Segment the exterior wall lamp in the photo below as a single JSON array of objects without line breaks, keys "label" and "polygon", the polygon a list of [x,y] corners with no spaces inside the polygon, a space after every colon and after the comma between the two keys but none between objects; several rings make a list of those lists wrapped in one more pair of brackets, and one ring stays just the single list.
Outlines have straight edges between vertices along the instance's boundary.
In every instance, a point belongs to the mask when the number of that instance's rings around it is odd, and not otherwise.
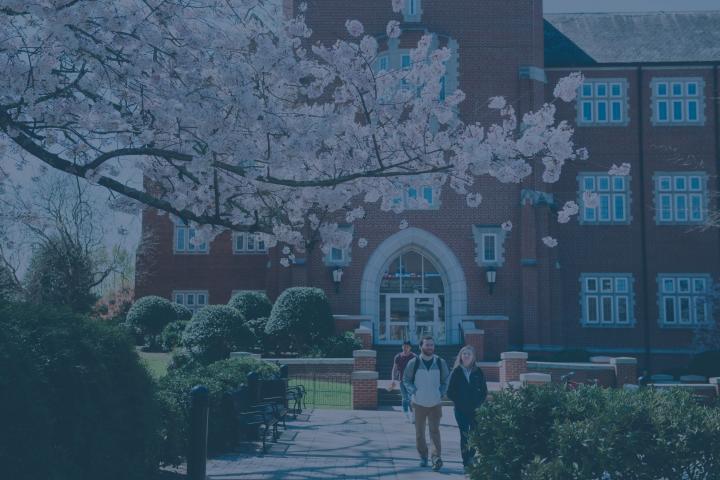
[{"label": "exterior wall lamp", "polygon": [[335,286],[335,293],[339,293],[339,289],[343,274],[344,273],[342,268],[335,268],[331,270],[333,282]]},{"label": "exterior wall lamp", "polygon": [[496,282],[496,268],[492,266],[490,266],[486,268],[486,279],[488,286],[489,290],[489,294],[492,295],[493,293]]}]

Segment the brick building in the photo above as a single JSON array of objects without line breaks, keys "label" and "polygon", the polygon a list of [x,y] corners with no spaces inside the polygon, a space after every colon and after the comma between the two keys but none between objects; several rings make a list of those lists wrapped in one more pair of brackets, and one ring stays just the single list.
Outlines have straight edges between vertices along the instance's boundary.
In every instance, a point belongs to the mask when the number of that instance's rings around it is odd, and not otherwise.
[{"label": "brick building", "polygon": [[[591,158],[565,167],[560,182],[546,185],[536,173],[518,186],[483,178],[478,183],[485,199],[480,208],[467,208],[464,197],[427,187],[410,190],[399,200],[412,207],[399,215],[369,207],[367,217],[352,226],[354,239],[367,238],[368,246],[360,248],[356,240],[347,251],[311,251],[287,268],[280,266],[281,248],[268,249],[252,235],[223,233],[209,245],[195,247],[189,242],[194,231],[148,209],[143,215],[144,238],[152,238],[153,248],[138,256],[136,296],[157,294],[191,306],[225,303],[236,290],[265,290],[272,299],[287,287],[303,285],[322,287],[330,298],[339,329],[351,329],[363,324],[371,328],[375,345],[393,345],[431,330],[440,343],[456,344],[472,336],[488,361],[511,348],[539,354],[575,348],[613,355],[650,356],[656,364],[685,359],[692,351],[693,330],[700,324],[715,321],[706,295],[720,274],[720,243],[717,229],[701,229],[716,206],[717,170],[720,157],[718,112],[720,55],[720,12],[628,14],[572,14],[543,16],[541,0],[408,0],[404,14],[392,14],[389,0],[309,0],[307,16],[316,40],[329,41],[346,35],[345,19],[359,19],[384,47],[376,68],[402,67],[408,51],[421,33],[429,32],[453,51],[445,81],[447,91],[459,87],[468,95],[459,114],[467,121],[487,121],[487,98],[504,94],[520,112],[537,107],[551,97],[557,78],[580,69],[587,77],[576,103],[559,106],[559,117],[576,123],[576,144],[589,148]],[[581,213],[566,224],[556,222],[557,211],[568,200],[578,201]],[[388,18],[403,20],[403,36],[389,42],[384,33]],[[631,164],[630,176],[610,176],[611,165]],[[597,193],[598,207],[583,206],[583,191]],[[549,248],[540,240],[548,234],[558,239],[559,247]],[[507,220],[515,226],[509,233],[500,227]],[[430,206],[411,208],[423,197]],[[400,220],[407,220],[409,228],[399,229]]]}]

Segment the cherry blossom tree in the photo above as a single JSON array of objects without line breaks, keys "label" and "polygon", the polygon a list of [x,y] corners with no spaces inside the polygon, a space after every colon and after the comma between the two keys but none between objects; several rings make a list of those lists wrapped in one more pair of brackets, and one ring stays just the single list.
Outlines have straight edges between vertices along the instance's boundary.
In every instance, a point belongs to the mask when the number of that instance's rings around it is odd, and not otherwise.
[{"label": "cherry blossom tree", "polygon": [[[337,244],[353,241],[336,228],[337,215],[351,222],[363,217],[362,204],[377,204],[385,210],[404,208],[391,200],[411,185],[446,185],[467,198],[468,205],[477,206],[483,198],[474,185],[476,177],[488,175],[508,184],[520,182],[536,168],[543,168],[543,181],[556,182],[564,164],[588,153],[573,146],[571,125],[556,119],[554,101],[518,117],[511,103],[498,96],[487,102],[499,120],[490,126],[463,121],[456,112],[465,95],[459,90],[440,96],[441,82],[451,52],[446,48],[431,49],[432,35],[423,36],[411,53],[411,68],[378,72],[373,66],[384,42],[353,18],[346,23],[348,37],[330,45],[314,44],[300,4],[296,18],[285,18],[279,1],[259,0],[4,0],[0,6],[0,148],[9,148],[4,157],[19,155],[116,192],[115,208],[132,210],[148,206],[200,227],[206,239],[226,229],[266,233],[269,246],[280,240],[301,250],[307,231],[320,229]],[[560,81],[555,90],[555,101],[573,101],[582,76],[574,74]],[[138,168],[145,180],[141,186],[122,180],[122,172]],[[402,35],[399,22],[390,18],[384,35],[393,38]],[[393,0],[394,12],[399,12],[405,2]]]}]

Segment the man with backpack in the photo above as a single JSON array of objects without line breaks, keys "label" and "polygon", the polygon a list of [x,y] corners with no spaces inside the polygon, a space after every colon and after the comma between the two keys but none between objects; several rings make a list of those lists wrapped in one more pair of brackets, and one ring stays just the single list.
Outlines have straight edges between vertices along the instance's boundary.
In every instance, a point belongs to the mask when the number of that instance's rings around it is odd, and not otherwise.
[{"label": "man with backpack", "polygon": [[403,377],[404,386],[412,397],[412,403],[415,414],[416,446],[421,459],[420,467],[428,467],[428,447],[426,442],[425,425],[428,424],[432,446],[431,457],[433,470],[438,471],[443,465],[441,457],[440,421],[442,414],[442,398],[446,393],[448,385],[449,370],[446,361],[434,354],[435,347],[433,337],[428,335],[420,341],[421,355],[411,360],[405,369]]},{"label": "man with backpack", "polygon": [[404,385],[403,378],[404,371],[408,364],[416,355],[411,351],[412,347],[412,343],[407,340],[403,342],[402,348],[403,350],[394,357],[392,372],[391,376],[392,380],[389,390],[394,389],[397,381],[399,381],[402,400],[402,408],[405,415],[409,422],[414,423],[414,416],[411,409],[410,400],[410,396]]}]

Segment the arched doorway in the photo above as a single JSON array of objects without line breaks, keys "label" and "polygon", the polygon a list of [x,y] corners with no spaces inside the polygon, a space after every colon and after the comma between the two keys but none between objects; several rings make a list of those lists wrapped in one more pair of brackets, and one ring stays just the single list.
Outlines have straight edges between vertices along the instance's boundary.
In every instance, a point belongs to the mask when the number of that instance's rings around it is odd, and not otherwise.
[{"label": "arched doorway", "polygon": [[467,288],[462,268],[456,256],[445,243],[429,232],[416,228],[407,228],[384,240],[373,253],[366,264],[361,287],[361,313],[373,318],[373,337],[376,344],[398,344],[407,339],[416,342],[425,334],[432,334],[438,344],[453,344],[459,341],[459,326],[463,316],[467,315]]}]

